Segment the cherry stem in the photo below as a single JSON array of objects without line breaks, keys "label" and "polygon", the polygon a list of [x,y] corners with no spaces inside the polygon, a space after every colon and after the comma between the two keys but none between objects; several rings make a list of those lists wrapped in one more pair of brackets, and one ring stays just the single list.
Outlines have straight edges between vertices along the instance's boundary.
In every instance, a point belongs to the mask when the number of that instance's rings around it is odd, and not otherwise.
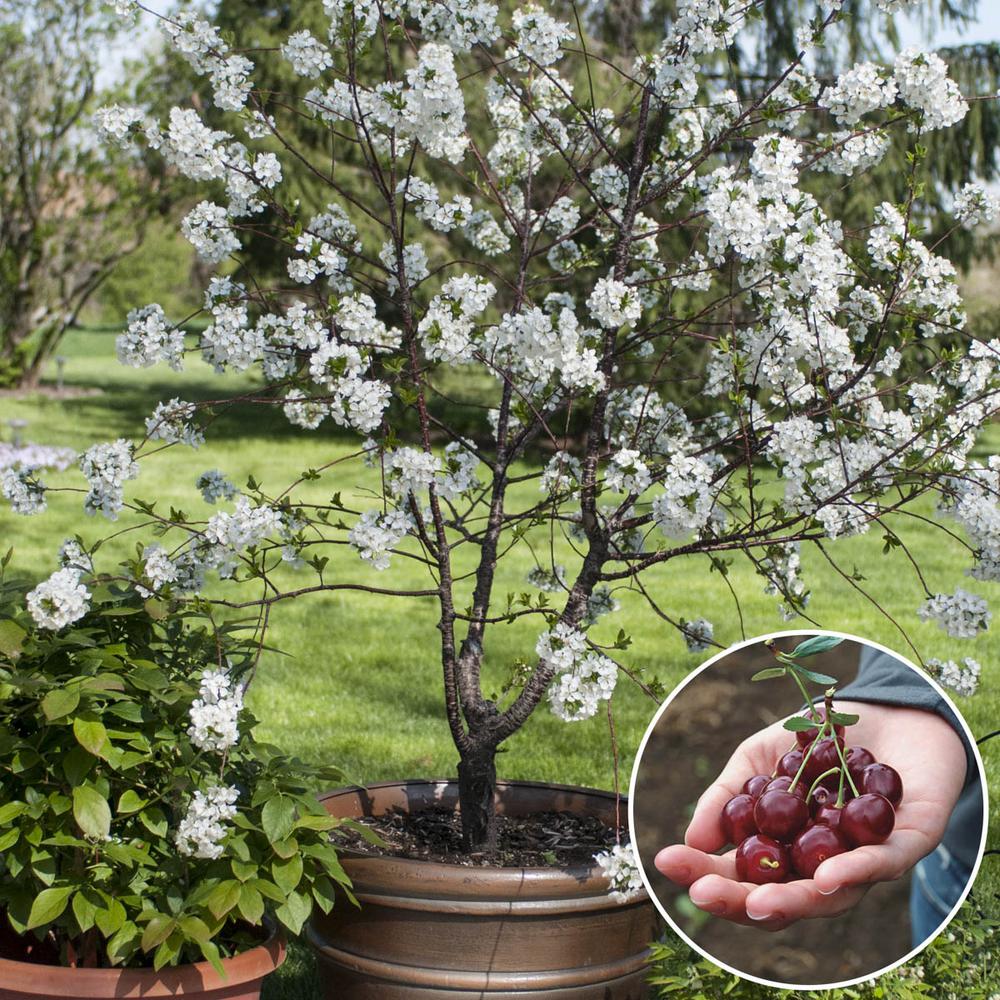
[{"label": "cherry stem", "polygon": [[815,790],[819,786],[823,779],[837,773],[842,773],[840,767],[832,767],[816,778],[809,790],[806,801],[809,802]]},{"label": "cherry stem", "polygon": [[813,719],[819,719],[819,714],[802,681],[794,669],[788,668],[788,672],[795,681],[798,686],[802,696],[803,700],[807,706]]},{"label": "cherry stem", "polygon": [[[842,768],[842,773],[846,778],[853,792],[856,797],[860,795],[857,787],[851,775],[842,749],[839,740],[834,740]],[[841,783],[843,785],[843,777]]]},{"label": "cherry stem", "polygon": [[808,761],[826,725],[821,727],[817,736],[812,742],[804,754],[802,762],[792,781],[789,786],[788,791],[793,792],[798,782],[802,775]]}]

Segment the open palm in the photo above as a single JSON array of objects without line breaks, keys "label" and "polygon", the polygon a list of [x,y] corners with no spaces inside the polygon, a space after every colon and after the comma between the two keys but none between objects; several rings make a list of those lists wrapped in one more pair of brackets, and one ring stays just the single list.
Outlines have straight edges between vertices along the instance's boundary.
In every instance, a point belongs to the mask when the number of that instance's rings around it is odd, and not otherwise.
[{"label": "open palm", "polygon": [[866,846],[831,858],[819,865],[812,879],[761,886],[737,880],[734,849],[723,855],[714,854],[727,843],[720,822],[721,811],[728,799],[739,793],[745,780],[755,774],[770,774],[778,758],[789,749],[794,737],[779,722],[751,736],[738,747],[720,775],[699,800],[685,835],[685,844],[666,847],[654,858],[657,869],[673,882],[688,887],[690,899],[698,908],[727,919],[776,931],[803,918],[836,916],[855,905],[873,883],[898,879],[938,845],[964,783],[966,764],[965,748],[952,726],[938,715],[919,709],[838,701],[837,710],[858,714],[861,720],[846,731],[847,744],[867,747],[880,762],[891,764],[901,775],[904,791],[891,836],[882,844]]}]

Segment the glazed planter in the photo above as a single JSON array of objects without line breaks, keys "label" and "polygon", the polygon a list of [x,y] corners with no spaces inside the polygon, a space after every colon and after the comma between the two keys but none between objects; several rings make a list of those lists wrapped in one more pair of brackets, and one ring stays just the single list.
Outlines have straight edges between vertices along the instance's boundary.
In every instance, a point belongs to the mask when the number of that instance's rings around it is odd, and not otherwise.
[{"label": "glazed planter", "polygon": [[[223,979],[208,962],[161,969],[106,969],[70,968],[0,957],[0,1000],[120,1000],[124,998],[168,998],[181,997],[187,1000],[259,1000],[264,978],[284,962],[286,948],[284,935],[276,931],[260,946],[221,961],[227,974]],[[0,955],[10,954],[11,949],[3,948]]]},{"label": "glazed planter", "polygon": [[[315,914],[307,932],[319,959],[326,1000],[638,1000],[646,995],[648,945],[659,933],[658,916],[646,893],[625,904],[613,901],[597,866],[562,868],[473,867],[387,857],[340,849],[340,859],[351,878],[361,909],[339,901],[329,915]],[[341,817],[373,816],[395,809],[415,811],[434,806],[457,807],[458,783],[433,779],[337,790],[321,798],[329,813]],[[547,811],[570,811],[615,822],[615,799],[612,793],[540,783],[498,782],[497,813],[515,816]]]}]

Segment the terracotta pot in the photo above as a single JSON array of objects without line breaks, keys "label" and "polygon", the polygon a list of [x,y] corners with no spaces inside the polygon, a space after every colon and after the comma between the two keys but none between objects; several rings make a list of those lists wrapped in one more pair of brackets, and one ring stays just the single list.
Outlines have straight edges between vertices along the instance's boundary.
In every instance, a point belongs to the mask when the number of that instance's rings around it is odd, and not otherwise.
[{"label": "terracotta pot", "polygon": [[231,958],[221,960],[228,976],[224,979],[206,962],[162,969],[159,973],[151,969],[105,969],[71,968],[0,958],[0,1000],[120,1000],[124,998],[153,998],[182,997],[188,1000],[259,1000],[264,978],[283,963],[286,949],[284,935],[276,931],[261,945]]},{"label": "terracotta pot", "polygon": [[[340,853],[362,908],[339,902],[328,916],[316,913],[307,933],[321,963],[321,977],[328,1000],[632,1000],[646,996],[645,978],[649,944],[658,934],[659,920],[646,894],[624,904],[613,901],[597,867],[550,868],[474,867],[376,856],[353,850]],[[433,806],[457,807],[457,783],[440,780],[381,784],[335,791],[321,798],[329,813],[343,817],[377,816],[394,808],[415,811]],[[597,817],[614,824],[614,795],[605,792],[539,783],[499,782],[497,792],[497,811],[510,816],[557,810]]]}]

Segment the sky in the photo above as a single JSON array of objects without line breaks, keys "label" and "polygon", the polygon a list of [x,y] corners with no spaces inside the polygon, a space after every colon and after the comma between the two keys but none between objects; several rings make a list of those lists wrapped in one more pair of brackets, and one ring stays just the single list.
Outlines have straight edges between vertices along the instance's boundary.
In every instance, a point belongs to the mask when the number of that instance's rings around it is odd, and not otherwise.
[{"label": "sky", "polygon": [[[979,10],[977,22],[964,31],[959,31],[952,27],[944,30],[938,29],[931,40],[932,47],[938,48],[973,42],[996,41],[1000,42],[1000,4],[995,0],[979,0]],[[901,37],[904,45],[917,44],[924,41],[918,22],[900,18]]]}]

